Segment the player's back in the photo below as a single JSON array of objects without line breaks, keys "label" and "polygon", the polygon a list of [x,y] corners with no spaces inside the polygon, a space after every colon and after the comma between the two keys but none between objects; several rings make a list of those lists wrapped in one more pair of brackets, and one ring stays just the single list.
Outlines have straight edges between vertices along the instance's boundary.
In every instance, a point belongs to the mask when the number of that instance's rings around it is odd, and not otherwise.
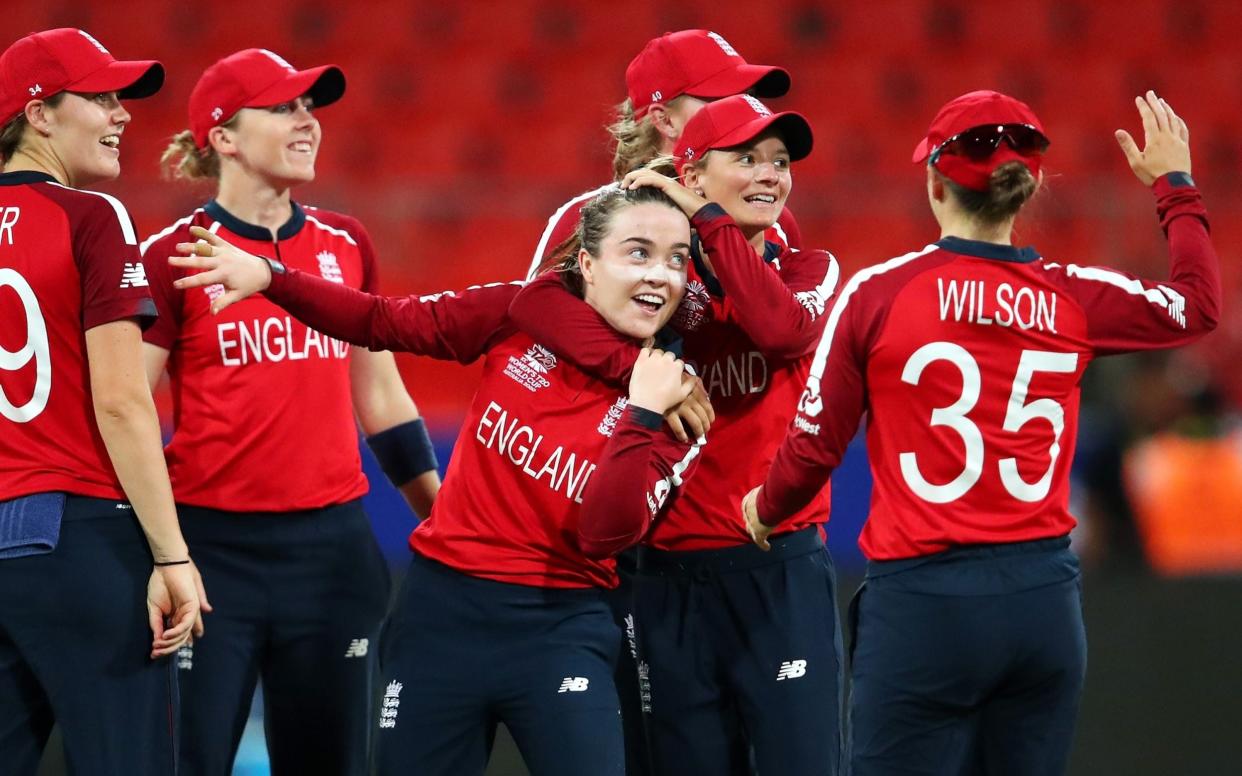
[{"label": "player's back", "polygon": [[1034,251],[949,238],[923,252],[896,260],[862,287],[855,303],[873,313],[866,317],[866,380],[871,414],[867,440],[875,477],[874,507],[862,540],[870,558],[921,556],[957,544],[1013,542],[1062,535],[1074,526],[1067,509],[1068,470],[1075,437],[1080,375],[1092,356],[1086,316],[1062,273],[1051,271]]},{"label": "player's back", "polygon": [[0,500],[55,489],[87,496],[118,498],[122,495],[95,424],[86,362],[84,330],[118,318],[154,314],[131,223],[121,204],[108,196],[65,188],[40,173],[0,174],[0,427]]}]

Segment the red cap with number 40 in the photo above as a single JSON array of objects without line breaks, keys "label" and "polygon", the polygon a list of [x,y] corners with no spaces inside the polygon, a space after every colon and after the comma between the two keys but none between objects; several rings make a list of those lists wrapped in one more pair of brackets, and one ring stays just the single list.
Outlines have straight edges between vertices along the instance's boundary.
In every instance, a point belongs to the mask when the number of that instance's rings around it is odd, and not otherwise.
[{"label": "red cap with number 40", "polygon": [[0,57],[0,125],[5,124],[21,113],[31,100],[45,99],[64,91],[87,93],[116,92],[121,99],[133,99],[151,96],[163,86],[165,73],[163,66],[155,60],[124,61],[115,59],[101,43],[83,30],[74,28],[59,28],[31,34],[13,43]]}]

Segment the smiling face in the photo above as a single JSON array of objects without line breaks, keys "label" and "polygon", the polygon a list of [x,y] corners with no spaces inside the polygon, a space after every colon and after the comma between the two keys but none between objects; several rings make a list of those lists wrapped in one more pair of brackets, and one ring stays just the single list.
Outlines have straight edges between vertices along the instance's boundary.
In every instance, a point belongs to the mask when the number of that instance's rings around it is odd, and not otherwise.
[{"label": "smiling face", "polygon": [[585,300],[616,330],[641,342],[652,336],[668,321],[680,302],[685,288],[687,266],[690,260],[690,223],[680,211],[663,203],[646,202],[624,206],[613,214],[595,257],[584,249],[579,254]]},{"label": "smiling face", "polygon": [[699,164],[685,167],[683,181],[687,187],[701,191],[706,198],[722,206],[749,238],[762,233],[776,223],[791,190],[790,155],[779,133],[772,131],[760,135],[747,144],[729,149],[712,149]]},{"label": "smiling face", "polygon": [[47,142],[50,152],[63,169],[66,183],[77,187],[114,179],[120,174],[120,145],[122,134],[131,117],[121,104],[115,91],[95,94],[66,93],[54,106],[45,102],[43,109]]},{"label": "smiling face", "polygon": [[268,182],[275,188],[284,188],[313,180],[315,176],[315,163],[321,138],[320,124],[312,113],[313,105],[308,97],[304,96],[289,102],[264,108],[243,108],[238,114],[234,128],[219,127],[212,130],[213,142],[221,156],[235,160],[243,169]]}]

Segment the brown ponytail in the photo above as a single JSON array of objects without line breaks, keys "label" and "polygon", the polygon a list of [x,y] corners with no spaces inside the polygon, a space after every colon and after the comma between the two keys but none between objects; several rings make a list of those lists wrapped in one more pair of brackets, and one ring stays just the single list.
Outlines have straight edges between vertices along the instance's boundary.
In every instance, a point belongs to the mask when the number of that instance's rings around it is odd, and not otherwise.
[{"label": "brown ponytail", "polygon": [[977,191],[966,188],[939,173],[943,182],[967,213],[986,224],[1000,223],[1012,218],[1033,195],[1038,187],[1038,181],[1028,168],[1020,161],[1010,161],[999,166],[991,173],[988,191]]}]

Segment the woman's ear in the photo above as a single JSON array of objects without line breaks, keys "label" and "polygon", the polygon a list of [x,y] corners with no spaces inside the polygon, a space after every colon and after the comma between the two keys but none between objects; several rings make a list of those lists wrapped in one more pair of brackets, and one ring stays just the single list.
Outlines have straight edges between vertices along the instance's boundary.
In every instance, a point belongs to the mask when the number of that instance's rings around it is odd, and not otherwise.
[{"label": "woman's ear", "polygon": [[945,201],[946,191],[944,183],[940,176],[932,166],[928,164],[927,169],[929,197],[937,202],[941,202]]},{"label": "woman's ear", "polygon": [[667,143],[674,144],[679,136],[680,131],[678,127],[674,126],[671,115],[663,103],[654,103],[648,110],[648,116],[652,125]]},{"label": "woman's ear", "polygon": [[703,177],[699,166],[694,164],[688,164],[683,168],[682,175],[682,183],[685,187],[694,191],[700,196],[705,196],[702,187],[702,181]]},{"label": "woman's ear", "polygon": [[207,136],[208,146],[214,149],[219,156],[232,156],[236,154],[237,148],[232,130],[223,126],[215,126],[210,129]]},{"label": "woman's ear", "polygon": [[585,248],[580,248],[578,256],[578,262],[583,281],[585,286],[593,285],[594,280],[593,275],[594,263],[595,259],[591,255]]},{"label": "woman's ear", "polygon": [[35,99],[28,102],[24,109],[24,114],[28,124],[43,136],[50,136],[50,128],[53,122],[48,105],[42,100]]}]

